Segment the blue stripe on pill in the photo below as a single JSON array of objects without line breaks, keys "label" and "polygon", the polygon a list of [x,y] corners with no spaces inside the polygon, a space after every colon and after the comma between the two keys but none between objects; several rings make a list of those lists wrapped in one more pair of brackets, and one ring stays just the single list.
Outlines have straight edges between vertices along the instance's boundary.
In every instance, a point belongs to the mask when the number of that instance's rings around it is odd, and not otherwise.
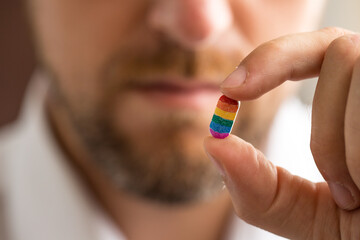
[{"label": "blue stripe on pill", "polygon": [[212,121],[210,124],[210,128],[215,131],[219,133],[230,133],[231,129],[231,127],[221,125]]}]

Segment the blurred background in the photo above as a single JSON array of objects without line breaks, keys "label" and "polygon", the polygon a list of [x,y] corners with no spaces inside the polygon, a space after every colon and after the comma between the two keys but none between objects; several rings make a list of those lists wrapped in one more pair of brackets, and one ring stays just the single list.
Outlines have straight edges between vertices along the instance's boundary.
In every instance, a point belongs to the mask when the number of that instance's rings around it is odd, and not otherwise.
[{"label": "blurred background", "polygon": [[16,118],[23,96],[25,88],[35,66],[35,59],[31,41],[29,28],[27,22],[25,11],[23,7],[22,0],[1,0],[0,3],[0,126],[11,122]]},{"label": "blurred background", "polygon": [[[26,86],[35,66],[35,58],[32,46],[29,27],[27,23],[26,15],[22,4],[22,0],[2,0],[0,3],[0,126],[10,123],[16,119],[21,103]],[[328,0],[328,5],[325,11],[325,15],[323,20],[321,26],[337,26],[346,28],[360,32],[360,0],[346,0],[342,1],[336,0]],[[301,91],[300,95],[304,102],[311,103],[311,98],[316,80],[308,80]]]}]

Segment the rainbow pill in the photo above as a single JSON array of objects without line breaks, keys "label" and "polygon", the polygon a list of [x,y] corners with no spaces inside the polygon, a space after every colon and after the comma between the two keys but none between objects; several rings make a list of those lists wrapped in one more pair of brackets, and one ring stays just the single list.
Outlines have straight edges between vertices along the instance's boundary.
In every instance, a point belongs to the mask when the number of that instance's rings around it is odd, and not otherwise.
[{"label": "rainbow pill", "polygon": [[233,124],[235,118],[239,107],[239,105],[238,101],[229,98],[224,95],[222,95],[218,101],[212,120],[210,124],[210,132],[212,136],[216,138],[223,139],[227,137],[231,131]]}]

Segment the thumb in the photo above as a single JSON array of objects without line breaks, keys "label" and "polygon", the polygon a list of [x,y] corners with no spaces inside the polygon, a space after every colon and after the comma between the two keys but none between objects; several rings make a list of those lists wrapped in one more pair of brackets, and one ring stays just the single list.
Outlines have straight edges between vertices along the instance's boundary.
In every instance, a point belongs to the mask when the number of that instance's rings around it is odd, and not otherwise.
[{"label": "thumb", "polygon": [[[293,176],[283,168],[277,167],[267,160],[261,152],[248,143],[235,136],[231,135],[225,139],[218,139],[210,137],[205,139],[204,146],[210,158],[215,161],[216,165],[219,167],[231,196],[235,210],[238,216],[249,223],[279,235],[293,239],[311,239],[314,233],[315,222],[327,225],[331,223],[330,219],[335,219],[336,216],[330,216],[336,206],[332,200],[326,184],[322,183],[315,184],[297,176]],[[332,232],[330,234],[337,234]]]}]

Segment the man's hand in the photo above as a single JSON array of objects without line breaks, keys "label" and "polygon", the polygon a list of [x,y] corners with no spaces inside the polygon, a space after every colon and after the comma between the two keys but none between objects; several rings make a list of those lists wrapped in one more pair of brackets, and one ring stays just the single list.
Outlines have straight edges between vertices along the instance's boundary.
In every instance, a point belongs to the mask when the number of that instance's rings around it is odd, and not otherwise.
[{"label": "man's hand", "polygon": [[236,213],[247,222],[275,233],[293,239],[360,239],[360,80],[360,36],[344,30],[335,28],[328,28],[315,32],[287,36],[266,43],[254,50],[227,79],[222,86],[223,94],[237,100],[250,100],[258,97],[288,80],[300,80],[315,76],[319,76],[313,104],[311,148],[317,166],[327,183],[314,183],[293,175],[281,168],[275,166],[265,158],[263,154],[248,143],[234,136],[222,140],[209,137],[205,141],[205,147],[208,153],[219,165],[232,198]]}]

